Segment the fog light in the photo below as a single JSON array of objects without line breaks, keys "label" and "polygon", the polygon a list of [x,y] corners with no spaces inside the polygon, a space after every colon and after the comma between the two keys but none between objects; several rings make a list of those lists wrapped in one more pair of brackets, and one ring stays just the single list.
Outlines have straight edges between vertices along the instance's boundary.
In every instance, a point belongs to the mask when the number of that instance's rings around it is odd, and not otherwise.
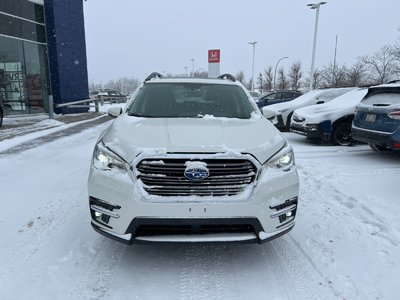
[{"label": "fog light", "polygon": [[287,217],[291,217],[292,215],[292,211],[288,212],[284,215]]},{"label": "fog light", "polygon": [[94,214],[96,219],[100,219],[101,218],[103,214],[99,212],[95,211]]}]

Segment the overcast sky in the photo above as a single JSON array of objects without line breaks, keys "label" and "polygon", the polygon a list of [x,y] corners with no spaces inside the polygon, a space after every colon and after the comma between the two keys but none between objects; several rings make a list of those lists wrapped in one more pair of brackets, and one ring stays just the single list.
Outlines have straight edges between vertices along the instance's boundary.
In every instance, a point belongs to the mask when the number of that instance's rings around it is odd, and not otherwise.
[{"label": "overcast sky", "polygon": [[[252,58],[252,47],[249,42],[257,41],[255,52],[255,76],[269,65],[274,67],[281,57],[288,56],[278,64],[287,70],[294,61],[301,61],[304,71],[309,72],[310,68],[315,18],[315,11],[306,6],[313,1],[301,0],[163,0],[143,1],[127,0],[87,0],[84,5],[89,81],[99,83],[105,83],[109,80],[133,76],[141,80],[153,71],[172,73],[185,73],[185,66],[189,71],[193,68],[190,59],[194,58],[194,69],[202,71],[208,68],[207,53],[208,49],[221,49],[221,72],[234,74],[241,70],[245,72],[246,78],[251,78]],[[352,64],[358,56],[375,53],[385,44],[394,44],[400,37],[400,0],[327,0],[327,4],[321,6],[319,21],[316,57],[315,66],[320,67],[333,62],[336,36],[338,36],[337,59],[338,63]]]}]

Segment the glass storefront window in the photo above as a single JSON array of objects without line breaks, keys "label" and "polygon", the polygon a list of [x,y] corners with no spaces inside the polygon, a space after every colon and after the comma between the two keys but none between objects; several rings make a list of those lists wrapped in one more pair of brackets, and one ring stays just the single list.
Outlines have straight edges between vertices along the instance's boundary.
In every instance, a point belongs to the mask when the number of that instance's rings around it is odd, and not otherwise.
[{"label": "glass storefront window", "polygon": [[43,5],[36,4],[32,2],[25,0],[14,0],[8,1],[0,0],[0,11],[4,11],[2,12],[13,15],[40,23],[44,23],[44,12]]},{"label": "glass storefront window", "polygon": [[6,37],[0,36],[0,75],[0,91],[0,99],[11,108],[10,114],[33,113],[42,112],[47,108],[48,96],[48,84],[46,51],[46,47],[43,45]]},{"label": "glass storefront window", "polygon": [[0,0],[0,99],[6,106],[8,114],[18,114],[44,112],[48,110],[48,103],[49,85],[47,53],[44,20],[44,6],[27,0]]}]

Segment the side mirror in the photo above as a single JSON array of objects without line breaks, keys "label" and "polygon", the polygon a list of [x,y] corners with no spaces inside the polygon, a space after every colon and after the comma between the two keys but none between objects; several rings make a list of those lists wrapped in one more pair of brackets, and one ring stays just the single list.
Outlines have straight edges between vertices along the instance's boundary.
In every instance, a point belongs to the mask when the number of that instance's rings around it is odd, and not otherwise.
[{"label": "side mirror", "polygon": [[120,107],[113,107],[108,110],[108,116],[113,117],[111,118],[116,118],[120,115],[122,114],[122,108]]},{"label": "side mirror", "polygon": [[276,115],[274,112],[265,107],[263,107],[262,110],[262,114],[263,114],[265,118],[269,119],[273,119]]}]

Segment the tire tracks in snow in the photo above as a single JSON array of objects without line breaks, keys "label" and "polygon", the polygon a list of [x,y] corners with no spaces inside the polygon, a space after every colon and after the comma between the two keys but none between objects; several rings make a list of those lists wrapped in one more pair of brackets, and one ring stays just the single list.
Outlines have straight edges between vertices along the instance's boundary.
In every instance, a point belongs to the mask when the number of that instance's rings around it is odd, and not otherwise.
[{"label": "tire tracks in snow", "polygon": [[26,225],[19,229],[15,237],[9,241],[7,245],[0,253],[2,253],[0,261],[0,265],[3,266],[0,271],[1,277],[4,280],[12,273],[16,270],[23,269],[24,264],[34,256],[49,240],[55,232],[69,221],[69,217],[81,206],[78,202],[65,201],[64,199],[69,198],[67,193],[61,199],[61,197],[56,200],[49,201],[40,211],[39,215],[31,219]]},{"label": "tire tracks in snow", "polygon": [[86,257],[81,262],[78,270],[82,271],[79,277],[75,278],[73,283],[74,289],[71,290],[70,299],[83,299],[87,300],[108,299],[113,296],[109,294],[110,287],[110,283],[122,260],[124,254],[128,246],[109,239],[104,237],[96,236],[99,239],[94,247],[97,251],[92,249],[91,257]]},{"label": "tire tracks in snow", "polygon": [[330,282],[318,269],[312,261],[296,242],[291,238],[290,234],[275,240],[271,243],[271,249],[274,254],[273,255],[280,263],[281,268],[283,269],[286,276],[281,276],[282,281],[285,282],[288,292],[290,290],[289,299],[313,299],[317,300],[322,299],[337,299],[338,294],[330,284]]},{"label": "tire tracks in snow", "polygon": [[230,246],[226,245],[215,245],[207,244],[205,245],[186,245],[180,262],[180,276],[179,299],[234,299],[235,284],[230,266],[232,265],[232,252]]}]

